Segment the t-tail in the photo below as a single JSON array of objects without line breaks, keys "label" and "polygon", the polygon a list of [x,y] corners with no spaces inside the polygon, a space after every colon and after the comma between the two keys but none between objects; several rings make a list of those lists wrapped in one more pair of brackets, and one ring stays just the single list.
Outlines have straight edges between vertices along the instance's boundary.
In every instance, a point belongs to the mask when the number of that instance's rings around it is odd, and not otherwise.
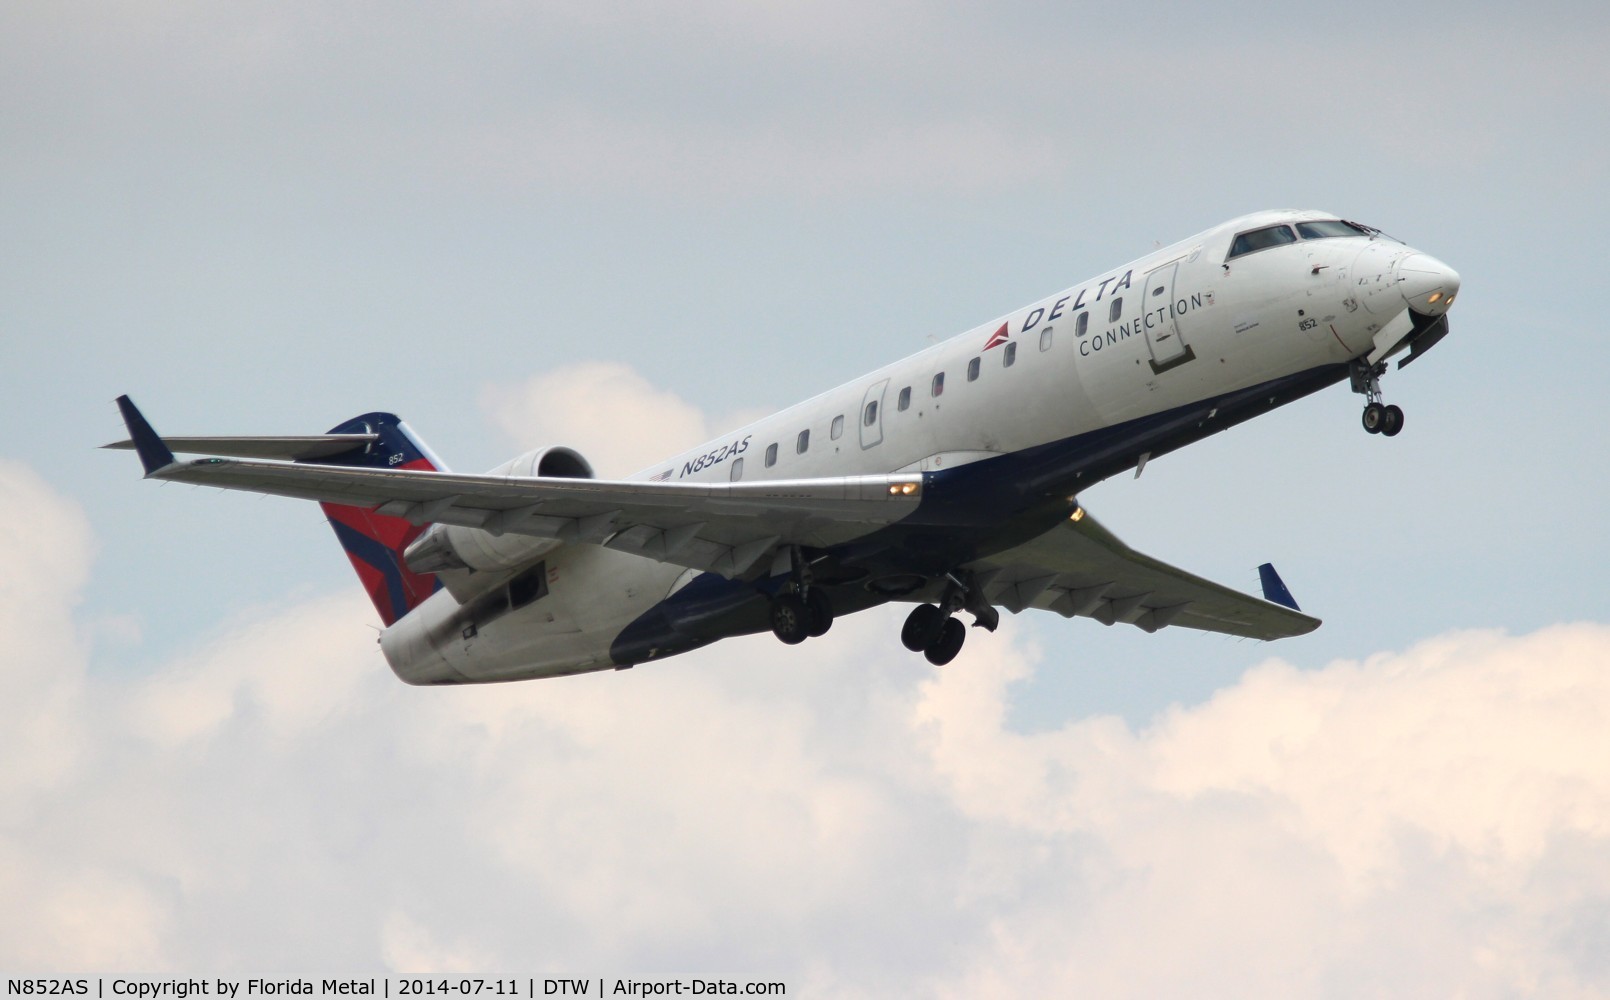
[{"label": "t-tail", "polygon": [[[159,436],[127,395],[116,400],[131,438],[105,447],[137,450],[147,477],[168,478],[172,472],[196,464],[209,466],[225,457],[254,461],[263,460],[393,470],[447,471],[442,464],[396,415],[377,411],[350,419],[321,436],[207,436],[201,437]],[[412,572],[403,557],[407,546],[426,529],[405,519],[377,514],[373,508],[322,502],[322,508],[385,625],[391,626],[443,586],[434,574]],[[175,452],[216,456],[196,463],[177,463]]]},{"label": "t-tail", "polygon": [[[428,526],[414,524],[406,519],[379,514],[368,508],[321,502],[321,507],[386,627],[392,625],[443,586],[435,574],[414,572],[405,564],[404,551]],[[358,416],[331,429],[330,435],[362,434],[375,436],[368,445],[328,457],[301,460],[324,464],[389,469],[445,471],[445,467],[395,414],[376,412]]]}]

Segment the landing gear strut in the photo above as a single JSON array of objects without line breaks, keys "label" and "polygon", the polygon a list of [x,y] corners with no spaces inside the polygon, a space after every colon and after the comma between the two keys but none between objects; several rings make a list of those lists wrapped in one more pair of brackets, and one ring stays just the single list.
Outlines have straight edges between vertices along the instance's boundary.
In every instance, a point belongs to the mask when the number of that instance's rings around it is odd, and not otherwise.
[{"label": "landing gear strut", "polygon": [[901,642],[912,652],[922,652],[930,663],[941,666],[949,663],[957,656],[966,640],[966,627],[953,614],[964,609],[975,616],[975,625],[994,631],[999,622],[999,613],[984,600],[981,589],[973,585],[970,574],[964,580],[949,574],[949,583],[939,604],[921,604],[911,610],[902,629]]},{"label": "landing gear strut", "polygon": [[1404,414],[1401,408],[1395,405],[1383,404],[1379,378],[1385,373],[1387,365],[1384,361],[1371,366],[1362,360],[1354,360],[1350,365],[1351,386],[1354,392],[1365,395],[1367,402],[1362,415],[1362,426],[1369,433],[1391,437],[1397,435],[1404,427]]}]

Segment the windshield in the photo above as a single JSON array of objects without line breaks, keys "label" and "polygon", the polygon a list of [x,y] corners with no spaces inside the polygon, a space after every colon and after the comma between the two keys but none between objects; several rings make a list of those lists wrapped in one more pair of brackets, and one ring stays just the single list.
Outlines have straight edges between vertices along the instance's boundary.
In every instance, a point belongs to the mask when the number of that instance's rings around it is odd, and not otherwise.
[{"label": "windshield", "polygon": [[1298,233],[1305,239],[1319,239],[1323,238],[1367,236],[1373,235],[1374,231],[1349,222],[1338,220],[1305,222],[1297,224]]},{"label": "windshield", "polygon": [[1226,259],[1230,259],[1260,250],[1296,242],[1296,237],[1287,225],[1275,225],[1240,234],[1235,239]]}]

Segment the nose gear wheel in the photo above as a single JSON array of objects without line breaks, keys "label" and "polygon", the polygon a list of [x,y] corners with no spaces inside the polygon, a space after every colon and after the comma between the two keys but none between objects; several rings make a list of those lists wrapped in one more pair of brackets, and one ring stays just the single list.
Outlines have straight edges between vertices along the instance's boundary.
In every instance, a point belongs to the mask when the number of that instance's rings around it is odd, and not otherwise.
[{"label": "nose gear wheel", "polygon": [[1390,437],[1395,436],[1402,430],[1405,421],[1403,410],[1396,405],[1382,403],[1380,380],[1387,367],[1384,361],[1369,366],[1362,360],[1354,360],[1350,365],[1351,388],[1355,392],[1365,395],[1367,402],[1362,414],[1361,423],[1366,432]]}]

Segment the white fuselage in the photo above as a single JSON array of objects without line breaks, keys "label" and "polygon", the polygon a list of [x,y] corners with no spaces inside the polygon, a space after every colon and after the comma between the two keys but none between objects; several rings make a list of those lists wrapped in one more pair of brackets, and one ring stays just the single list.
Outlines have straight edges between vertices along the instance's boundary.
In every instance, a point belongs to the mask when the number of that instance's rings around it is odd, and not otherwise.
[{"label": "white fuselage", "polygon": [[[1389,325],[1406,323],[1407,295],[1419,288],[1397,271],[1417,251],[1388,239],[1363,235],[1305,240],[1227,259],[1232,238],[1263,225],[1337,218],[1318,212],[1268,212],[1240,218],[1118,267],[643,470],[631,478],[721,482],[808,478],[896,472],[937,472],[1074,438],[1317,369],[1335,369],[1331,382],[1344,377],[1348,361],[1370,354]],[[610,648],[621,631],[699,573],[593,544],[571,544],[544,553],[549,594],[466,637],[452,627],[460,602],[444,589],[385,632],[381,644],[398,675],[415,683],[520,679],[617,666]],[[1435,313],[1447,304],[1412,303],[1419,313]],[[1139,444],[1126,462],[1143,460]]]}]

